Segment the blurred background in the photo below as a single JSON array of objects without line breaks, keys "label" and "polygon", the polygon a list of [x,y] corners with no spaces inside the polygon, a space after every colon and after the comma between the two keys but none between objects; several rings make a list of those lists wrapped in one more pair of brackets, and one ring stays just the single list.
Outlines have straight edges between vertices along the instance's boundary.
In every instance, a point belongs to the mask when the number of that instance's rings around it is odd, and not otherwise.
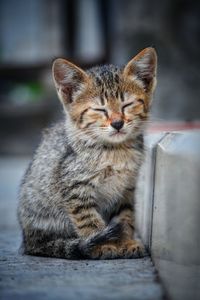
[{"label": "blurred background", "polygon": [[155,47],[158,53],[159,62],[158,73],[158,85],[152,109],[152,121],[157,122],[172,122],[176,121],[197,122],[200,118],[200,1],[195,0],[85,0],[0,0],[0,130],[0,154],[31,154],[41,137],[41,129],[58,119],[62,114],[62,109],[55,92],[51,76],[51,67],[53,59],[57,57],[64,57],[85,68],[96,64],[109,63],[123,65],[142,49],[149,46]]}]

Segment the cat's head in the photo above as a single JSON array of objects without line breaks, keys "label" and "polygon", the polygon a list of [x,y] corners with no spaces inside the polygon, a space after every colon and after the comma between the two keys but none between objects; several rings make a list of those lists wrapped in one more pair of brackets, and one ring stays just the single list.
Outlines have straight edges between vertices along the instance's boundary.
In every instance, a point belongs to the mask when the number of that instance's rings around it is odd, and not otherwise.
[{"label": "cat's head", "polygon": [[77,139],[81,136],[87,139],[102,143],[117,144],[122,143],[135,137],[140,131],[148,116],[152,95],[156,85],[156,79],[157,57],[155,50],[152,48],[146,48],[137,55],[123,68],[118,68],[111,65],[99,66],[85,71],[66,60],[58,58],[53,62],[53,76],[58,95],[68,116],[68,124],[73,130],[73,134],[77,134]]}]

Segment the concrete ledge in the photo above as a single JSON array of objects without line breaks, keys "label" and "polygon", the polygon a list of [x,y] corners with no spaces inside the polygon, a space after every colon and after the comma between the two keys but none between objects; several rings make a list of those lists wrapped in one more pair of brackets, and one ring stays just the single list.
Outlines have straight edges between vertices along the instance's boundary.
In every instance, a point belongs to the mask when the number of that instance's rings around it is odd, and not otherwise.
[{"label": "concrete ledge", "polygon": [[[150,248],[153,259],[169,295],[170,299],[183,300],[189,298],[193,300],[200,299],[200,232],[199,234],[200,223],[200,131],[187,131],[182,132],[174,132],[163,135],[157,145],[152,147],[147,147],[148,151],[146,161],[141,172],[143,176],[145,191],[138,193],[137,203],[139,203],[139,207],[137,211],[137,223],[140,234],[143,239],[145,244]],[[140,192],[141,186],[141,182],[138,189]],[[151,155],[154,151],[155,155]]]},{"label": "concrete ledge", "polygon": [[155,166],[156,148],[158,143],[165,135],[165,133],[154,133],[149,135],[145,137],[145,161],[140,171],[138,183],[136,193],[136,225],[140,233],[142,239],[145,245],[148,249],[150,248],[151,238],[152,218],[153,196],[153,188],[154,180]]}]

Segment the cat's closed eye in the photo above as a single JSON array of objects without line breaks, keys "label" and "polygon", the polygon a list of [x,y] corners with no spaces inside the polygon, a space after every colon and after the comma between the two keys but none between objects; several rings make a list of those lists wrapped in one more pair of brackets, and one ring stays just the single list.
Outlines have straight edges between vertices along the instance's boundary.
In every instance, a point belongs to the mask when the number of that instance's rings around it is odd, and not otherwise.
[{"label": "cat's closed eye", "polygon": [[140,98],[134,101],[132,101],[122,106],[122,111],[124,114],[124,110],[128,107],[132,106],[133,104],[135,106],[140,105],[144,105],[145,104],[143,99]]},{"label": "cat's closed eye", "polygon": [[107,117],[108,117],[108,113],[106,109],[104,108],[92,108],[92,110],[102,113]]},{"label": "cat's closed eye", "polygon": [[122,106],[122,113],[124,113],[125,108],[126,108],[133,105],[134,102],[129,102],[131,103],[128,103]]},{"label": "cat's closed eye", "polygon": [[106,109],[100,108],[91,108],[95,111],[105,112],[104,113],[106,112]]}]

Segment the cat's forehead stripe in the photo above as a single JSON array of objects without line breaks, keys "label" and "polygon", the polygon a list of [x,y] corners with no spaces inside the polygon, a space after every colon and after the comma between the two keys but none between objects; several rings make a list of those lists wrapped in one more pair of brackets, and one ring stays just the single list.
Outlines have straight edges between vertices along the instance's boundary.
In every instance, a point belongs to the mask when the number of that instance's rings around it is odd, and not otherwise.
[{"label": "cat's forehead stripe", "polygon": [[94,79],[97,86],[103,86],[107,89],[113,90],[114,88],[116,91],[116,87],[119,83],[119,77],[120,69],[114,66],[110,65],[103,65],[105,66],[96,67],[89,70],[88,71],[89,75],[90,73]]}]

